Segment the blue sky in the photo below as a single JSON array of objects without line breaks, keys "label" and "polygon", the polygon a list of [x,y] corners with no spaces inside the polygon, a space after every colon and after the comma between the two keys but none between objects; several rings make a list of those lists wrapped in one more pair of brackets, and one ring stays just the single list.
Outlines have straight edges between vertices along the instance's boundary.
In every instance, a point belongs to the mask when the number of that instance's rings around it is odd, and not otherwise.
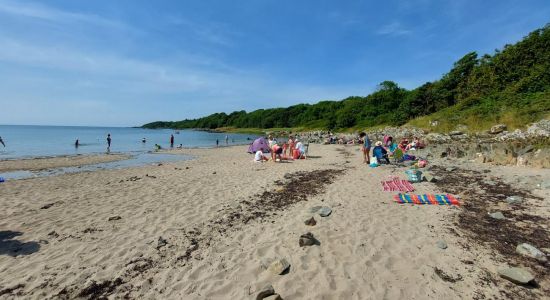
[{"label": "blue sky", "polygon": [[0,0],[0,124],[133,126],[156,120],[178,120],[203,116],[215,112],[289,106],[298,103],[313,103],[323,100],[338,100],[351,95],[368,95],[382,81],[391,80],[408,89],[438,78],[450,69],[453,63],[468,52],[490,53],[508,43],[514,43],[530,32],[550,22],[550,2],[546,0],[493,0],[335,1],[297,1],[275,0],[222,1],[68,0],[34,1]]}]

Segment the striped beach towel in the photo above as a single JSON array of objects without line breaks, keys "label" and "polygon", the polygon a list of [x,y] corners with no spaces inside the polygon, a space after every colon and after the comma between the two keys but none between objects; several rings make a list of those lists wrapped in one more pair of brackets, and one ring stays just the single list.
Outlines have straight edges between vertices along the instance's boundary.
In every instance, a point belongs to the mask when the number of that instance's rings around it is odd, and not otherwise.
[{"label": "striped beach towel", "polygon": [[437,205],[460,205],[459,201],[452,195],[448,194],[444,195],[424,194],[423,195],[405,194],[399,194],[394,196],[394,200],[399,203],[403,204],[404,203],[418,204]]},{"label": "striped beach towel", "polygon": [[392,180],[387,181],[383,181],[381,182],[384,191],[394,191],[407,192],[411,192],[415,190],[415,189],[412,184],[408,181],[397,178],[392,178]]}]

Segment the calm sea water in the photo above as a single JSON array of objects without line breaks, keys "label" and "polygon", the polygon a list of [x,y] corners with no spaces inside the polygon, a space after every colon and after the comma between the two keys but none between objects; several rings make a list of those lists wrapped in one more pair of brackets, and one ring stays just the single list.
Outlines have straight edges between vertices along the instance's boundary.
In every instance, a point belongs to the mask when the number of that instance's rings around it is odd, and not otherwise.
[{"label": "calm sea water", "polygon": [[[237,134],[211,133],[202,131],[186,130],[180,130],[178,135],[175,130],[161,129],[152,130],[150,129],[111,127],[47,126],[0,125],[0,136],[4,141],[7,147],[0,146],[0,160],[9,159],[80,154],[105,153],[107,149],[106,137],[110,132],[112,139],[111,152],[118,152],[139,154],[154,150],[154,145],[158,144],[165,148],[169,148],[170,135],[174,134],[175,146],[181,144],[185,147],[215,147],[217,138],[221,146],[225,146],[225,135],[229,137],[229,145],[252,143],[255,135]],[[80,145],[77,149],[74,144],[78,137]],[[142,138],[146,138],[146,143],[142,143]]]}]

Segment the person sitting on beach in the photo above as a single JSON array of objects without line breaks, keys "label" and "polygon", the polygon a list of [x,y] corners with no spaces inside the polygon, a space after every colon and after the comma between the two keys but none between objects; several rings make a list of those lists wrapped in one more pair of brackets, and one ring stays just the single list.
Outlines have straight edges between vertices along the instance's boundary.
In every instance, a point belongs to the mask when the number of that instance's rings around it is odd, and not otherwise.
[{"label": "person sitting on beach", "polygon": [[399,143],[398,148],[402,150],[404,154],[407,150],[407,147],[409,143],[407,139],[401,139],[403,140]]},{"label": "person sitting on beach", "polygon": [[269,159],[269,158],[265,156],[261,150],[256,151],[254,161],[255,162],[261,162],[268,161]]},{"label": "person sitting on beach", "polygon": [[390,163],[387,150],[383,147],[381,146],[383,145],[381,141],[377,141],[375,144],[375,146],[373,149],[373,156],[377,158],[378,163],[380,164],[384,161],[388,164]]},{"label": "person sitting on beach", "polygon": [[162,149],[162,148],[159,144],[155,144],[155,150],[157,151]]},{"label": "person sitting on beach", "polygon": [[386,138],[385,139],[385,149],[388,151],[389,155],[393,155],[394,151],[398,148],[398,145],[397,144],[393,142],[393,137],[389,136]]},{"label": "person sitting on beach", "polygon": [[415,150],[421,147],[420,142],[418,138],[416,137],[414,137],[412,142],[408,145],[407,146],[407,150]]},{"label": "person sitting on beach", "polygon": [[180,143],[178,147],[177,145],[177,149],[182,149],[183,147],[182,143],[181,145]]}]

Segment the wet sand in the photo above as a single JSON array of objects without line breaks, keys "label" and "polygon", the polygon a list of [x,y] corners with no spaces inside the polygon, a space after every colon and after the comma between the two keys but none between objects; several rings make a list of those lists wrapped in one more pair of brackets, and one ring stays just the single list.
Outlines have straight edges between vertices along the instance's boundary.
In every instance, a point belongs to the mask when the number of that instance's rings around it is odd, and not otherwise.
[{"label": "wet sand", "polygon": [[80,155],[62,156],[26,159],[10,160],[0,160],[0,173],[6,172],[23,170],[34,171],[66,167],[71,167],[117,161],[129,158],[131,156],[124,154],[114,153],[112,154],[100,154]]},{"label": "wet sand", "polygon": [[[213,149],[186,149],[181,152],[195,156],[194,160],[118,170],[107,170],[6,182],[1,185],[0,204],[3,208],[0,217],[0,298],[63,299],[83,298],[210,299],[253,299],[269,283],[283,299],[543,299],[550,291],[550,276],[541,263],[514,254],[515,245],[503,246],[503,242],[529,242],[540,248],[548,247],[549,191],[537,188],[535,181],[550,179],[549,171],[499,167],[463,163],[453,173],[445,170],[453,161],[436,161],[432,172],[441,178],[439,182],[414,184],[418,194],[451,192],[460,196],[463,206],[428,206],[397,204],[392,197],[395,193],[382,191],[380,181],[393,174],[404,178],[404,167],[385,166],[373,169],[363,164],[358,146],[326,145],[310,145],[311,159],[281,163],[254,163],[244,146]],[[538,286],[518,286],[499,277],[496,270],[504,265],[525,266],[536,276]],[[291,266],[283,275],[276,275],[265,269],[271,260],[285,258]],[[487,210],[501,209],[510,218],[501,224],[485,220]],[[510,206],[501,199],[504,194],[519,194],[526,199],[520,207]],[[299,247],[299,237],[310,231],[318,241],[316,245]],[[329,206],[333,211],[327,218],[309,211],[313,206]],[[505,234],[511,231],[510,239],[490,239],[491,234]],[[513,185],[517,174],[534,180]],[[303,224],[313,216],[316,221],[315,227]],[[437,241],[446,241],[446,250],[437,246]],[[491,179],[490,187],[475,183]],[[478,222],[486,226],[474,226],[471,222]]]}]

